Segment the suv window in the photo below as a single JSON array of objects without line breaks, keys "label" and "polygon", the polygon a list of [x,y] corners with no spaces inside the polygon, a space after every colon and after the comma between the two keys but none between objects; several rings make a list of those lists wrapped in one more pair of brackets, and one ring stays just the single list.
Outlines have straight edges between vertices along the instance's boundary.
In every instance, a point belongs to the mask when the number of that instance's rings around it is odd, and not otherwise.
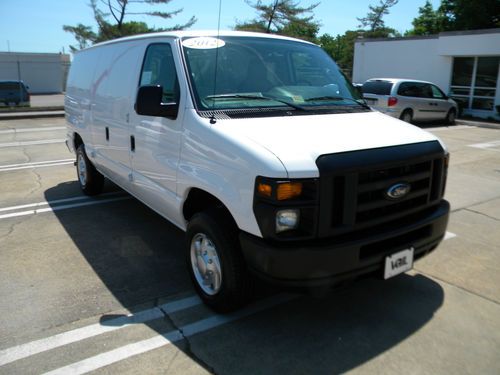
[{"label": "suv window", "polygon": [[440,99],[444,99],[445,97],[444,93],[437,87],[433,85],[431,85],[432,95],[433,93],[433,98]]},{"label": "suv window", "polygon": [[393,85],[393,83],[388,81],[368,81],[363,84],[362,89],[363,93],[366,93],[380,95],[390,95],[391,90]]},{"label": "suv window", "polygon": [[161,85],[163,88],[163,102],[170,102],[174,101],[178,102],[179,94],[179,86],[172,53],[171,48],[169,44],[152,44],[147,49],[141,73],[140,86],[145,85]]},{"label": "suv window", "polygon": [[433,98],[433,93],[430,85],[425,83],[417,82],[402,82],[398,89],[397,94],[401,96],[413,97],[426,98]]}]

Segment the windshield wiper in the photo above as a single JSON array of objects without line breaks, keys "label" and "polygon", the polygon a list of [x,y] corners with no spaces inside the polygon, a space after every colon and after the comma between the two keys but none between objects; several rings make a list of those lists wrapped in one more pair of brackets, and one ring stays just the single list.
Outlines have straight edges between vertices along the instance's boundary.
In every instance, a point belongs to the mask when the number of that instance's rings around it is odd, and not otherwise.
[{"label": "windshield wiper", "polygon": [[362,101],[357,100],[352,98],[337,96],[320,96],[318,97],[314,97],[305,99],[306,102],[313,101],[329,101],[327,100],[335,101],[346,100],[351,101],[367,109],[371,109],[367,104]]},{"label": "windshield wiper", "polygon": [[234,94],[221,94],[217,95],[210,95],[205,97],[204,99],[230,99],[234,98],[241,99],[264,100],[275,101],[286,105],[297,110],[304,111],[308,110],[303,107],[286,101],[271,97],[256,95]]}]

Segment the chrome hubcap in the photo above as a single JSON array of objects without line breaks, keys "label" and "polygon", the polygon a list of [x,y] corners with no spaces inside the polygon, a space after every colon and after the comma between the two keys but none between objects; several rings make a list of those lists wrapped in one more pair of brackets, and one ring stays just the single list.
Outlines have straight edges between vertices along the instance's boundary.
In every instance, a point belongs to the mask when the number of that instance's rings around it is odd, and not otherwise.
[{"label": "chrome hubcap", "polygon": [[86,164],[84,159],[82,155],[80,154],[79,153],[77,162],[78,170],[78,174],[79,180],[81,185],[84,186],[86,185]]},{"label": "chrome hubcap", "polygon": [[403,116],[403,121],[408,122],[408,123],[411,122],[411,114],[407,112],[407,114],[406,112]]},{"label": "chrome hubcap", "polygon": [[208,295],[214,295],[220,291],[222,281],[222,277],[220,261],[215,246],[208,236],[202,233],[197,233],[192,239],[190,248],[191,264],[194,275],[197,282],[201,289]]}]

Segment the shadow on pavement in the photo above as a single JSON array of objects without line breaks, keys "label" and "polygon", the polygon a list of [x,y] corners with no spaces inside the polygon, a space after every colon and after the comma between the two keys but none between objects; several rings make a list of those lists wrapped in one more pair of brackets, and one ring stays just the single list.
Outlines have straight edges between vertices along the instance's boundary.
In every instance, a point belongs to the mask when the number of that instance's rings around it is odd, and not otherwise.
[{"label": "shadow on pavement", "polygon": [[[303,296],[267,311],[244,319],[235,324],[227,324],[191,337],[188,351],[184,345],[177,346],[196,361],[207,364],[218,373],[263,374],[290,373],[339,373],[355,368],[398,344],[423,327],[440,307],[444,299],[443,289],[434,281],[421,275],[404,275],[388,281],[367,279],[320,297]],[[53,211],[58,219],[96,274],[117,300],[127,308],[162,297],[188,291],[194,294],[184,261],[183,248],[183,232],[132,197],[128,200],[90,206],[86,209]],[[46,191],[45,196],[49,202],[53,196],[60,197],[65,189],[73,190],[77,181],[61,184]],[[113,185],[107,185],[107,191],[117,190]],[[273,288],[268,288],[259,294],[269,294]],[[103,320],[121,317],[108,315]],[[152,329],[158,328],[154,323],[147,324]]]},{"label": "shadow on pavement", "polygon": [[[210,363],[217,373],[224,374],[337,374],[351,370],[380,355],[407,339],[422,328],[433,316],[443,303],[444,292],[440,285],[425,276],[402,275],[386,282],[380,280],[366,279],[322,298],[304,297],[272,310],[263,318],[251,318],[234,326],[226,326],[193,338],[191,342],[191,349],[205,362]],[[397,372],[399,368],[404,368],[404,355],[412,355],[406,349],[401,355],[401,362],[387,372]],[[377,372],[384,373],[389,369],[380,368]]]}]

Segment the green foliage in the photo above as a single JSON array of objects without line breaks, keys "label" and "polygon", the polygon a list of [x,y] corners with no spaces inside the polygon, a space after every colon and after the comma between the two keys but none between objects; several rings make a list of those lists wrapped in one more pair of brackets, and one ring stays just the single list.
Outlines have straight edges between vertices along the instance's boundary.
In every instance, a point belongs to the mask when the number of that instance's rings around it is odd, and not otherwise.
[{"label": "green foliage", "polygon": [[314,15],[305,15],[312,12],[320,4],[318,3],[305,7],[300,7],[299,2],[295,2],[291,0],[275,0],[269,4],[265,4],[260,0],[253,2],[249,0],[245,0],[247,4],[257,11],[257,18],[244,22],[237,22],[235,29],[239,30],[278,34],[314,41],[319,30],[320,24],[314,20]]},{"label": "green foliage", "polygon": [[442,0],[441,5],[438,10],[445,18],[444,27],[444,31],[461,30],[469,30],[493,28],[500,27],[500,0]]},{"label": "green foliage", "polygon": [[378,6],[369,5],[369,11],[366,17],[360,18],[356,18],[360,23],[359,27],[368,27],[371,32],[377,30],[386,28],[383,18],[383,16],[389,14],[389,9],[398,3],[398,0],[381,0]]},{"label": "green foliage", "polygon": [[419,16],[412,21],[413,29],[404,34],[408,36],[417,35],[429,35],[436,34],[443,30],[444,18],[442,13],[434,10],[432,4],[427,0],[424,6],[419,8]]},{"label": "green foliage", "polygon": [[[150,28],[146,23],[133,21],[125,22],[124,20],[126,15],[143,15],[165,19],[169,19],[183,11],[179,9],[169,12],[160,11],[140,12],[134,12],[127,10],[127,6],[131,3],[152,5],[156,6],[161,5],[166,5],[172,1],[170,0],[101,0],[101,3],[105,5],[105,11],[98,6],[97,0],[91,0],[90,4],[97,24],[98,31],[94,32],[91,26],[80,24],[74,26],[64,25],[63,30],[73,34],[78,43],[78,46],[69,46],[72,52],[85,48],[95,43],[127,36],[145,33],[161,31],[180,30],[191,27],[197,20],[194,16],[185,24],[178,24],[168,28]],[[112,21],[107,21],[110,17]]]},{"label": "green foliage", "polygon": [[445,31],[455,31],[494,28],[500,27],[500,0],[442,0],[438,9],[434,10],[429,1],[426,1],[425,5],[419,8],[419,16],[412,21],[413,29],[408,31],[405,35],[430,35]]}]

